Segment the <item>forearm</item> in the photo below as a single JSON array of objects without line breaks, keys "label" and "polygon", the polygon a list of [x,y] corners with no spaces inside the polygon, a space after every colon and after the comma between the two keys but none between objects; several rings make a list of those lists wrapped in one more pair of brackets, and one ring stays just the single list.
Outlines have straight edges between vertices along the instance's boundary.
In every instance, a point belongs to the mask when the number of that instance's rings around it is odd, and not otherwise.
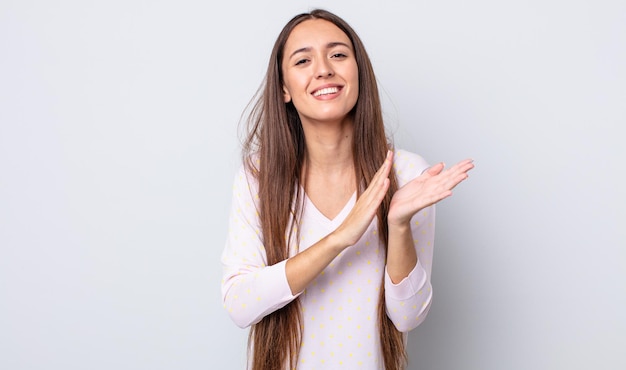
[{"label": "forearm", "polygon": [[389,224],[388,248],[387,253],[387,271],[393,283],[396,284],[403,280],[413,270],[417,263],[418,259],[413,239],[410,221],[399,225],[393,224]]},{"label": "forearm", "polygon": [[271,266],[260,266],[227,264],[223,259],[225,274],[222,284],[222,296],[224,307],[234,322],[242,328],[255,324],[268,314],[286,305],[295,298],[290,289],[285,276],[285,261]]},{"label": "forearm", "polygon": [[300,293],[345,249],[354,244],[360,239],[375,217],[378,209],[389,187],[389,172],[391,168],[392,152],[388,152],[384,163],[375,175],[367,189],[361,195],[350,213],[337,229],[310,247],[288,260],[286,266],[287,279],[293,294]]},{"label": "forearm", "polygon": [[[419,216],[415,217],[403,227],[389,225],[389,232],[387,260],[387,269],[385,279],[385,299],[388,315],[398,330],[405,332],[412,330],[422,322],[429,310],[432,299],[432,290],[429,276],[432,246],[432,222],[426,222],[426,212],[422,212]],[[411,229],[411,224],[422,225],[419,229]]]},{"label": "forearm", "polygon": [[432,300],[432,287],[428,275],[419,261],[413,271],[404,279],[398,284],[394,284],[388,274],[385,275],[385,301],[387,314],[398,330],[402,332],[410,331],[421,323],[428,313]]},{"label": "forearm", "polygon": [[344,243],[340,242],[333,232],[310,247],[287,260],[286,267],[286,274],[288,283],[291,289],[292,294],[296,295],[303,291],[333,260],[341,251],[348,246]]}]

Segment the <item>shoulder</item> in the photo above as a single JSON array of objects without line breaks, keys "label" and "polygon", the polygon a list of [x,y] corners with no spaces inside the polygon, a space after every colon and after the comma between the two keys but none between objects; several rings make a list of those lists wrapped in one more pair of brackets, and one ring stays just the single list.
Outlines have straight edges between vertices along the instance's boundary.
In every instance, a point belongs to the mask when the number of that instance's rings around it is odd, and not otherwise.
[{"label": "shoulder", "polygon": [[417,177],[425,170],[430,167],[429,163],[424,158],[417,154],[401,149],[396,149],[394,155],[394,170],[400,186]]},{"label": "shoulder", "polygon": [[259,161],[257,156],[251,156],[245,159],[242,163],[240,163],[239,167],[235,174],[234,181],[234,190],[251,192],[252,193],[256,193],[258,190],[258,182],[256,174],[257,174]]}]

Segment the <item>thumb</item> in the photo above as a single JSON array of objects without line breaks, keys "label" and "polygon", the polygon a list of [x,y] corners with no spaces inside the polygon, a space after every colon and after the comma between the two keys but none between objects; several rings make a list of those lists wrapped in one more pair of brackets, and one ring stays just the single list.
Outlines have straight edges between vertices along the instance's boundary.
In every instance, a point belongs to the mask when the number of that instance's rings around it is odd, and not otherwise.
[{"label": "thumb", "polygon": [[444,170],[445,164],[442,162],[440,162],[432,166],[425,171],[428,175],[435,176],[442,172],[443,168]]}]

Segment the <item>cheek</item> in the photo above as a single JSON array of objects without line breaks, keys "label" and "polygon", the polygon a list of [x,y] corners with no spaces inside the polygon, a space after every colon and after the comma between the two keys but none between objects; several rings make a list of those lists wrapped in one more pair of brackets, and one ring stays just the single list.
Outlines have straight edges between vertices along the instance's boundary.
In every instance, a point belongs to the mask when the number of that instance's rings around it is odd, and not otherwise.
[{"label": "cheek", "polygon": [[299,91],[297,90],[301,90],[303,85],[299,76],[293,74],[293,73],[291,74],[284,74],[283,81],[284,79],[283,85],[284,89],[289,93],[293,95],[294,95]]},{"label": "cheek", "polygon": [[358,89],[359,83],[359,73],[358,68],[355,63],[353,70],[353,83],[356,84],[356,85]]},{"label": "cheek", "polygon": [[353,87],[353,90],[355,97],[358,97],[359,93],[360,86],[359,82],[359,78],[358,69],[355,68],[351,77],[351,83]]}]

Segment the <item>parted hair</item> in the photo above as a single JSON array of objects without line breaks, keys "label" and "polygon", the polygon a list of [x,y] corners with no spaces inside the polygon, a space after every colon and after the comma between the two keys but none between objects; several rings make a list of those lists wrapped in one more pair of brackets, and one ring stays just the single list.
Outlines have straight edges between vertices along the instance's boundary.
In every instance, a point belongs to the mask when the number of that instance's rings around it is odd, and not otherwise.
[{"label": "parted hair", "polygon": [[[245,120],[247,124],[242,153],[246,168],[258,181],[259,213],[263,243],[267,258],[267,265],[271,266],[288,258],[297,247],[292,240],[297,239],[297,232],[302,209],[302,193],[303,167],[306,160],[306,142],[298,113],[292,102],[284,103],[282,65],[285,44],[293,29],[302,22],[315,19],[325,20],[334,24],[346,34],[352,43],[358,69],[359,93],[355,106],[350,113],[353,120],[353,152],[355,176],[357,180],[357,197],[368,186],[375,173],[382,164],[391,145],[386,135],[377,83],[371,63],[363,44],[357,34],[343,19],[325,10],[317,9],[307,13],[299,14],[290,20],[281,31],[272,50],[267,71],[263,82],[251,104]],[[269,314],[251,328],[248,342],[251,370],[272,370],[295,369],[302,341],[302,320],[300,299],[295,299],[284,307]],[[383,278],[378,303],[378,321],[381,349],[385,370],[401,370],[407,365],[403,334],[396,329],[386,313]],[[379,236],[382,244],[386,246],[388,237],[387,215],[392,195],[398,187],[395,175],[391,175],[389,190],[377,213]]]}]

